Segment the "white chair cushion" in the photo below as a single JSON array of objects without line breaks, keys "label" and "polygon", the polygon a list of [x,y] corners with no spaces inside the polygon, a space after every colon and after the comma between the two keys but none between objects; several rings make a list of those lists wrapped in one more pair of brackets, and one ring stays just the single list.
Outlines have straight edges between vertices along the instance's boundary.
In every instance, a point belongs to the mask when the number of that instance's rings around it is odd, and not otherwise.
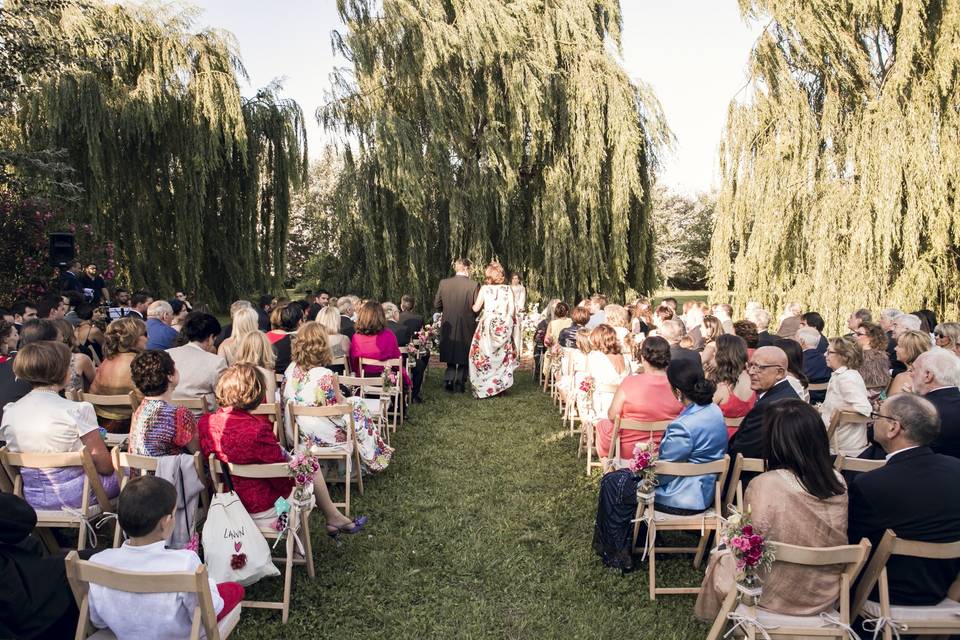
[{"label": "white chair cushion", "polygon": [[372,415],[376,416],[380,415],[381,407],[381,398],[374,398],[366,397],[361,399],[366,406],[368,410]]},{"label": "white chair cushion", "polygon": [[664,522],[668,523],[673,522],[684,522],[688,521],[692,523],[695,522],[699,523],[701,520],[715,518],[716,514],[715,509],[711,508],[702,513],[687,515],[678,515],[661,512],[654,510],[654,516],[655,522],[659,523]]},{"label": "white chair cushion", "polygon": [[[240,619],[241,605],[239,604],[217,624],[221,639],[226,639],[236,626]],[[116,640],[115,634],[109,629],[102,629],[87,638],[89,640]],[[205,637],[202,628],[201,630],[201,637]]]},{"label": "white chair cushion", "polygon": [[[76,514],[81,512],[81,509],[78,507],[75,514],[65,510],[36,510],[38,521],[49,520],[74,520],[79,522],[82,519]],[[101,514],[102,510],[100,506],[95,504],[88,507],[87,514],[89,520]]]},{"label": "white chair cushion", "polygon": [[[756,620],[769,631],[775,627],[788,628],[829,628],[833,626],[821,618],[820,614],[809,616],[796,616],[777,613],[756,607]],[[737,614],[745,616],[749,615],[749,608],[741,603],[736,610]],[[832,610],[826,613],[835,619],[839,619],[839,611]]]},{"label": "white chair cushion", "polygon": [[[935,620],[948,620],[952,623],[960,623],[960,602],[946,598],[936,605],[918,606],[891,606],[891,618],[900,623],[908,625],[924,622],[931,623]],[[864,618],[878,618],[881,614],[881,608],[878,602],[868,600],[863,606]]]}]

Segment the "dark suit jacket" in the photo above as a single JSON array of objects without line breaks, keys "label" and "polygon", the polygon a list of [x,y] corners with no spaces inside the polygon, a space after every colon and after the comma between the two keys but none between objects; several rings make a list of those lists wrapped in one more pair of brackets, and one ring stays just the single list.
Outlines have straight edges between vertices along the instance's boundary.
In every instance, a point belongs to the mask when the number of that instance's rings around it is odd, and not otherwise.
[{"label": "dark suit jacket", "polygon": [[776,384],[759,398],[753,407],[747,414],[729,442],[728,450],[732,458],[738,453],[742,453],[744,457],[759,458],[763,457],[763,438],[762,425],[764,413],[767,407],[779,400],[799,398],[790,383],[785,379]]},{"label": "dark suit jacket", "polygon": [[479,290],[479,284],[468,277],[459,275],[442,280],[439,285],[434,303],[436,310],[442,313],[440,333],[439,359],[448,364],[467,365],[469,361],[469,349],[476,327],[476,316],[472,308]]},{"label": "dark suit jacket", "polygon": [[687,360],[702,368],[702,360],[699,354],[692,350],[683,348],[676,345],[671,345],[670,348],[671,361]]},{"label": "dark suit jacket", "polygon": [[4,408],[8,403],[15,402],[23,397],[32,390],[29,383],[16,379],[13,370],[13,363],[15,357],[0,364],[0,418],[2,418]]},{"label": "dark suit jacket", "polygon": [[421,330],[424,326],[424,317],[411,312],[400,312],[399,317],[399,322],[406,327],[411,337]]},{"label": "dark suit jacket", "polygon": [[898,342],[893,338],[891,333],[888,331],[888,338],[887,351],[891,366],[891,376],[894,377],[906,371],[906,365],[897,359],[895,350]]},{"label": "dark suit jacket", "polygon": [[411,337],[409,330],[402,324],[388,319],[387,324],[387,328],[396,336],[397,342],[399,347],[403,347],[409,344]]},{"label": "dark suit jacket", "polygon": [[258,328],[260,331],[267,332],[271,330],[271,325],[269,316],[265,310],[261,308],[257,308],[258,320]]},{"label": "dark suit jacket", "polygon": [[341,316],[340,325],[340,333],[348,338],[352,338],[355,332],[355,324],[353,320],[346,316]]},{"label": "dark suit jacket", "polygon": [[941,424],[939,437],[930,445],[934,452],[960,458],[960,390],[956,387],[945,387],[927,393],[924,397],[934,404],[940,417]]},{"label": "dark suit jacket", "polygon": [[275,368],[275,372],[279,374],[284,374],[291,361],[292,355],[292,350],[291,335],[286,335],[272,345],[276,357]]},{"label": "dark suit jacket", "polygon": [[[832,370],[827,366],[824,354],[815,349],[808,349],[803,351],[803,371],[810,383],[819,383],[828,382],[832,374]],[[826,391],[810,391],[810,403],[816,404],[824,401]]]},{"label": "dark suit jacket", "polygon": [[[960,485],[960,459],[934,453],[929,447],[918,447],[894,455],[883,468],[858,475],[849,487],[849,515],[848,536],[851,543],[859,542],[862,537],[869,538],[875,549],[886,529],[891,529],[902,539],[930,542],[950,542],[960,539],[960,502],[956,496],[956,487]],[[932,605],[941,601],[960,570],[960,560],[932,560],[892,555],[887,565],[891,605]]]},{"label": "dark suit jacket", "polygon": [[758,347],[769,346],[773,346],[777,337],[769,333],[769,331],[758,332]]},{"label": "dark suit jacket", "polygon": [[816,348],[816,351],[821,354],[825,354],[828,348],[829,343],[826,337],[821,334],[818,344]]}]

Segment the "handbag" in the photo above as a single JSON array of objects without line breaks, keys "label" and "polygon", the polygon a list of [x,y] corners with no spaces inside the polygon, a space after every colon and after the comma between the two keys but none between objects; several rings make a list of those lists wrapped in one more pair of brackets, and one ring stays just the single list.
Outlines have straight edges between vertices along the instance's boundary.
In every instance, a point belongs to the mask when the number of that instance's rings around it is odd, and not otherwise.
[{"label": "handbag", "polygon": [[225,483],[230,491],[217,493],[212,499],[202,533],[202,542],[206,567],[209,575],[217,582],[237,582],[247,587],[262,578],[280,575],[279,569],[274,565],[268,543],[234,490],[232,479],[226,466],[221,460]]}]

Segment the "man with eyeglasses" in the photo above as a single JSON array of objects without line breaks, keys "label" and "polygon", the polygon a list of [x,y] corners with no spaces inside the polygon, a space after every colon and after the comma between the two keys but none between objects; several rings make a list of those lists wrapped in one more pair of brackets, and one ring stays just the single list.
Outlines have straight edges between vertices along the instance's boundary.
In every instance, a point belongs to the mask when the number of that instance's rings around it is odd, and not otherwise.
[{"label": "man with eyeglasses", "polygon": [[[740,426],[729,441],[728,450],[732,457],[739,453],[751,458],[760,458],[763,454],[763,433],[762,426],[764,413],[771,404],[779,400],[800,399],[787,379],[788,363],[786,353],[778,347],[767,346],[756,349],[746,369],[751,381],[751,388],[758,396],[757,402],[744,419]],[[744,487],[749,479],[744,480]]]},{"label": "man with eyeglasses", "polygon": [[935,406],[940,420],[940,428],[939,437],[930,445],[934,452],[960,458],[960,389],[956,386],[960,380],[960,359],[950,351],[936,347],[917,356],[912,365],[911,378],[913,392],[923,396]]},{"label": "man with eyeglasses", "polygon": [[[875,550],[886,529],[891,529],[900,539],[940,543],[960,540],[960,502],[956,496],[956,487],[960,486],[960,460],[934,452],[929,446],[939,435],[940,421],[934,404],[917,395],[903,392],[887,399],[876,413],[872,413],[874,438],[887,454],[885,466],[856,476],[849,485],[849,512],[848,537],[852,544],[868,537]],[[891,605],[936,605],[944,599],[960,568],[960,561],[924,559],[905,556],[892,556],[886,565]],[[877,588],[869,599],[878,601]]]}]

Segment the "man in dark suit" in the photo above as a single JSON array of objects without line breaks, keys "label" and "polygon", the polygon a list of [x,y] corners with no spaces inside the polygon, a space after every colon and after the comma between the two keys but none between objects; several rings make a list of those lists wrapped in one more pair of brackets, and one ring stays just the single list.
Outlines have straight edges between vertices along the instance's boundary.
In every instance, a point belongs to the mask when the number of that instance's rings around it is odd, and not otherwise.
[{"label": "man in dark suit", "polygon": [[83,288],[80,281],[79,276],[81,269],[80,261],[74,260],[66,270],[61,274],[59,286],[61,292],[74,291],[83,295]]},{"label": "man in dark suit", "polygon": [[823,334],[825,323],[821,315],[816,312],[802,313],[800,327],[810,327],[816,330],[819,335],[816,350],[821,354],[825,354],[828,347],[828,340]]},{"label": "man in dark suit", "polygon": [[769,325],[771,318],[769,312],[763,309],[756,309],[750,313],[747,319],[751,320],[757,325],[758,333],[758,347],[770,346],[774,346],[775,342],[778,337],[769,332]]},{"label": "man in dark suit", "polygon": [[358,300],[354,295],[347,295],[339,297],[336,304],[341,315],[340,326],[340,333],[351,339],[355,332],[355,327],[354,318],[356,311],[356,307]]},{"label": "man in dark suit", "polygon": [[786,399],[800,399],[787,379],[788,361],[785,352],[777,346],[758,347],[746,368],[750,378],[752,390],[759,396],[754,406],[747,414],[729,442],[728,450],[733,458],[738,452],[745,457],[756,458],[763,458],[763,437],[762,424],[765,411],[774,402]]},{"label": "man in dark suit", "polygon": [[683,348],[679,346],[679,341],[683,338],[685,331],[683,323],[678,320],[674,319],[665,321],[660,330],[660,335],[670,344],[671,361],[676,361],[685,360],[702,368],[702,361],[700,355],[696,352],[692,350]]},{"label": "man in dark suit", "polygon": [[258,320],[258,330],[266,332],[271,330],[270,314],[276,302],[276,298],[274,296],[267,294],[262,294],[259,299],[259,303],[257,308]]},{"label": "man in dark suit", "polygon": [[395,304],[391,302],[384,302],[382,306],[387,322],[387,327],[395,336],[401,351],[405,351],[404,347],[409,345],[412,334],[405,325],[399,322],[399,310]]},{"label": "man in dark suit", "polygon": [[[818,384],[829,382],[832,371],[827,365],[824,354],[817,349],[822,336],[814,327],[801,327],[796,333],[795,338],[803,350],[803,371],[810,383]],[[826,391],[810,391],[810,401],[813,405],[824,401]]]},{"label": "man in dark suit", "polygon": [[456,275],[441,281],[436,294],[434,304],[436,310],[442,312],[440,335],[440,360],[447,364],[444,378],[446,391],[464,391],[469,368],[469,349],[476,327],[476,315],[473,308],[480,286],[468,276],[471,263],[468,259],[462,258],[457,260],[454,266]]},{"label": "man in dark suit", "polygon": [[914,393],[922,395],[936,407],[940,422],[939,436],[929,445],[934,452],[960,458],[960,391],[955,384],[960,377],[960,359],[945,349],[935,348],[922,354],[915,359],[912,367],[911,378]]},{"label": "man in dark suit", "polygon": [[[409,295],[403,295],[401,299],[399,319],[399,323],[409,331],[411,338],[424,328],[424,317],[413,312],[415,302],[413,297]],[[412,400],[416,403],[422,403],[423,399],[420,393],[426,369],[429,363],[430,354],[428,350],[425,355],[420,353],[417,358],[412,374]]]},{"label": "man in dark suit", "polygon": [[[0,419],[3,414],[3,409],[8,403],[15,402],[31,391],[31,384],[22,380],[17,379],[13,371],[15,356],[0,364]],[[32,342],[43,341],[56,341],[60,339],[56,328],[50,321],[34,318],[23,323],[20,335],[20,348]]]},{"label": "man in dark suit", "polygon": [[[951,542],[960,539],[960,502],[956,498],[955,487],[960,486],[960,460],[933,452],[929,446],[939,435],[939,419],[932,403],[915,394],[898,394],[885,401],[874,418],[874,437],[887,453],[887,465],[873,471],[856,475],[849,488],[849,512],[848,537],[852,544],[865,537],[876,547],[886,530],[891,529],[900,539],[927,542]],[[891,605],[934,605],[942,601],[960,569],[960,561],[924,559],[893,555],[886,565]],[[875,588],[870,599],[878,600]]]}]

